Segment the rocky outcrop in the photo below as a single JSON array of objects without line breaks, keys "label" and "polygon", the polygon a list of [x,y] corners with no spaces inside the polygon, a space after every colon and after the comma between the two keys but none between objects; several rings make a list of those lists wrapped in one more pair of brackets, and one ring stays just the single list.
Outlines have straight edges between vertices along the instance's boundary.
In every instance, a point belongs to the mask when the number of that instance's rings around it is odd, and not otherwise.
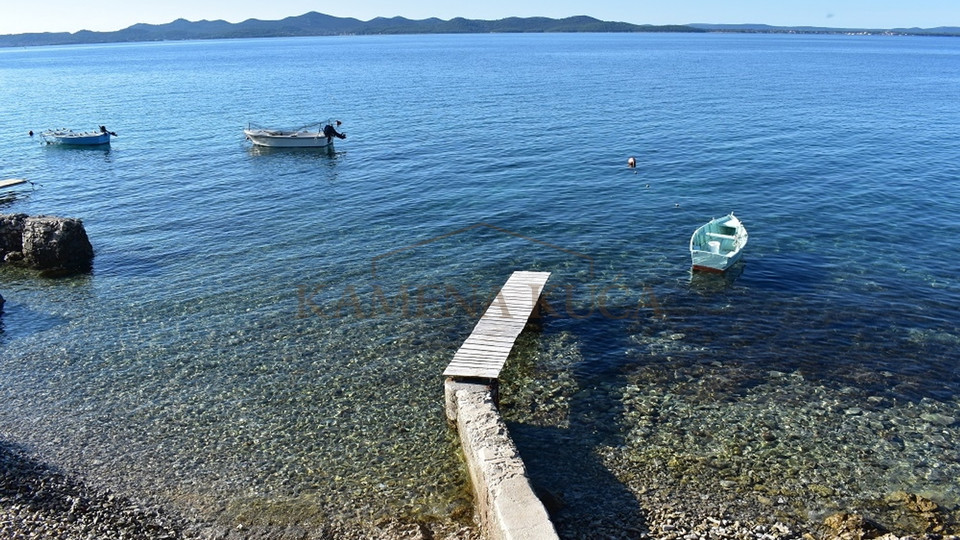
[{"label": "rocky outcrop", "polygon": [[9,253],[13,253],[22,252],[22,245],[23,223],[28,216],[25,214],[14,214],[6,215],[0,214],[0,261]]},{"label": "rocky outcrop", "polygon": [[41,270],[51,274],[61,275],[85,272],[91,269],[94,252],[81,220],[73,218],[65,218],[50,216],[28,216],[24,214],[0,215],[0,256],[4,262]]}]

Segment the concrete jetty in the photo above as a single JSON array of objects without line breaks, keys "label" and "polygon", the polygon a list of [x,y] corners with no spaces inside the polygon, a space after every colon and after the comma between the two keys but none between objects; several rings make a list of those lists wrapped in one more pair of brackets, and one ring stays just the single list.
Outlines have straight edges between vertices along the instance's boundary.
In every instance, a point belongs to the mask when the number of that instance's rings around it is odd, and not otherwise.
[{"label": "concrete jetty", "polygon": [[553,540],[559,538],[543,505],[534,493],[522,460],[500,415],[497,404],[497,383],[500,372],[516,340],[536,306],[543,288],[550,274],[546,272],[513,272],[445,371],[445,406],[447,418],[457,428],[473,487],[484,533],[490,540]]}]

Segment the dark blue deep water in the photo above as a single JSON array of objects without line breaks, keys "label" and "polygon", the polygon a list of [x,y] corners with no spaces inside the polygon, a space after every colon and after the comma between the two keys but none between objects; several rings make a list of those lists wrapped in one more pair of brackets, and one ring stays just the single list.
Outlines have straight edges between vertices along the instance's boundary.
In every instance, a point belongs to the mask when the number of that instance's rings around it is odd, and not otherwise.
[{"label": "dark blue deep water", "polygon": [[[442,414],[441,373],[494,290],[516,269],[552,271],[546,315],[511,361],[519,366],[511,422],[601,433],[589,450],[605,455],[612,474],[626,479],[616,456],[643,455],[648,445],[725,460],[731,425],[752,426],[761,406],[778,441],[802,441],[776,450],[806,486],[829,484],[822,505],[857,506],[901,490],[921,494],[952,510],[960,503],[960,276],[960,106],[960,39],[929,37],[618,34],[335,37],[0,49],[0,179],[22,177],[36,185],[1,193],[0,212],[81,217],[97,254],[91,274],[54,280],[8,266],[0,267],[0,292],[7,301],[0,323],[0,438],[106,485],[228,522],[265,514],[294,522],[319,516],[451,515],[467,481]],[[691,276],[687,242],[697,225],[734,210],[751,233],[742,264],[728,277]],[[333,152],[256,150],[242,138],[247,122],[290,127],[337,118],[348,135]],[[43,146],[26,132],[61,127],[87,130],[102,124],[119,134],[107,149]],[[684,431],[684,413],[714,437],[694,445]],[[754,484],[765,479],[720,475],[723,486]],[[813,417],[850,433],[814,433]],[[521,451],[536,463],[536,442]],[[820,453],[817,466],[798,458]]]}]

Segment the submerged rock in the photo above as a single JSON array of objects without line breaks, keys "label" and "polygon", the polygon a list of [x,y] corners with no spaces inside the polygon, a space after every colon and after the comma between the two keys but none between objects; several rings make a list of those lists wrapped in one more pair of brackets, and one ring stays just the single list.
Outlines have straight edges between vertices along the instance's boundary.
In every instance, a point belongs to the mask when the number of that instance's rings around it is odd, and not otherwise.
[{"label": "submerged rock", "polygon": [[841,512],[830,516],[825,519],[824,523],[830,531],[828,538],[840,540],[866,540],[879,537],[888,533],[883,527],[860,515],[846,512]]},{"label": "submerged rock", "polygon": [[94,252],[81,220],[74,218],[65,218],[50,216],[41,216],[31,217],[24,214],[0,215],[0,255],[4,262],[16,264],[43,271],[53,275],[63,275],[90,271]]},{"label": "submerged rock", "polygon": [[902,513],[897,517],[898,525],[926,533],[941,534],[945,532],[947,527],[945,516],[941,515],[941,508],[936,502],[919,495],[902,491],[892,493],[886,497],[886,502],[891,505],[898,506],[902,509]]}]

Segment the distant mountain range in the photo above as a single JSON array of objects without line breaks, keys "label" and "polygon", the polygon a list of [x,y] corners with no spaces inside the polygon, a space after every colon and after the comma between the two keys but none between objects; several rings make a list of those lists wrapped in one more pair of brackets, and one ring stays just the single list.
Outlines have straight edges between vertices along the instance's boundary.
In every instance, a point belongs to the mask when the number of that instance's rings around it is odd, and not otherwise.
[{"label": "distant mountain range", "polygon": [[840,28],[802,26],[792,27],[774,26],[762,24],[712,24],[694,23],[686,26],[712,32],[770,33],[819,33],[842,34],[879,34],[923,35],[960,36],[960,27],[939,27],[927,29],[915,28],[873,29]]},{"label": "distant mountain range", "polygon": [[637,25],[620,22],[607,22],[584,16],[556,19],[539,17],[525,18],[508,18],[494,21],[474,20],[456,18],[446,21],[436,18],[412,20],[401,17],[387,18],[379,17],[366,22],[353,18],[341,18],[314,12],[275,21],[251,19],[238,23],[230,23],[222,20],[193,22],[182,19],[161,25],[137,24],[122,30],[111,32],[80,31],[73,33],[34,33],[11,35],[0,35],[0,47],[28,46],[203,39],[345,35],[412,34],[517,33],[570,32],[704,32],[704,30],[678,25],[665,26]]},{"label": "distant mountain range", "polygon": [[230,23],[222,20],[193,22],[181,19],[165,24],[136,24],[125,29],[111,32],[96,32],[84,30],[73,33],[32,33],[0,36],[0,47],[7,47],[180,40],[337,35],[416,34],[605,32],[629,33],[638,32],[693,32],[846,33],[960,35],[960,28],[950,27],[923,29],[867,30],[805,27],[779,27],[763,25],[720,25],[702,24],[680,25],[637,25],[621,22],[608,22],[585,16],[556,19],[542,17],[510,18],[492,21],[457,18],[446,21],[436,18],[412,20],[401,17],[387,18],[379,17],[365,22],[354,18],[341,18],[314,12],[275,21],[251,19],[238,23]]}]

